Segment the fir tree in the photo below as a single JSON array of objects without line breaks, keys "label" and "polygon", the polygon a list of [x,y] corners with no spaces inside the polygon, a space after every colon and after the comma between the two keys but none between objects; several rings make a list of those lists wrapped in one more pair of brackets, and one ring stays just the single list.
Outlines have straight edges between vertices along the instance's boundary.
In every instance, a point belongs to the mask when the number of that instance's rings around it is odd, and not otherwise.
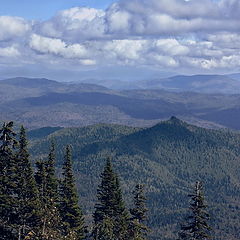
[{"label": "fir tree", "polygon": [[19,145],[19,149],[16,154],[17,166],[18,178],[17,191],[16,191],[18,203],[18,210],[17,208],[18,215],[19,235],[18,239],[24,239],[30,232],[34,232],[36,228],[39,224],[39,220],[40,214],[39,215],[40,208],[37,188],[33,173],[33,172],[29,158],[29,155],[27,147],[28,143],[26,137],[26,133],[24,127],[21,127],[20,134]]},{"label": "fir tree", "polygon": [[58,191],[58,180],[56,176],[55,167],[56,158],[55,153],[55,144],[52,142],[51,144],[49,153],[47,161],[45,162],[46,180],[46,193],[49,199],[53,204],[57,204],[59,200]]},{"label": "fir tree", "polygon": [[61,211],[60,211],[64,229],[64,235],[70,240],[80,240],[85,238],[85,231],[83,214],[81,209],[78,203],[78,196],[75,184],[75,180],[72,167],[72,163],[71,150],[70,146],[66,146],[65,160],[63,166],[63,180],[61,181],[60,192],[60,207]]},{"label": "fir tree", "polygon": [[131,219],[130,223],[129,230],[130,239],[137,240],[144,240],[146,239],[146,235],[148,231],[148,229],[146,225],[145,226],[147,208],[146,207],[146,198],[144,194],[144,189],[143,185],[139,184],[137,184],[133,193],[134,195],[134,208],[130,209],[130,212],[132,216]]},{"label": "fir tree", "polygon": [[55,147],[53,143],[52,143],[48,157],[47,161],[38,161],[36,164],[37,172],[36,170],[35,177],[39,193],[41,208],[42,212],[41,217],[41,225],[37,234],[36,239],[37,237],[43,240],[51,239],[53,240],[57,239],[59,240],[64,238],[61,233],[62,229],[62,225],[60,216],[59,211],[59,207],[58,184],[58,180],[55,173]]},{"label": "fir tree", "polygon": [[211,229],[208,223],[209,218],[209,214],[206,211],[207,206],[205,203],[203,192],[203,186],[201,182],[196,182],[195,186],[194,193],[189,195],[191,199],[190,204],[190,211],[191,211],[189,215],[186,219],[187,220],[186,224],[185,224],[181,226],[181,230],[179,233],[179,239],[190,240],[206,240],[211,238],[210,233]]},{"label": "fir tree", "polygon": [[[101,234],[101,239],[105,239],[102,237],[103,232],[108,232],[107,236],[113,234],[113,239],[126,239],[127,230],[128,222],[128,214],[125,208],[125,205],[122,197],[122,193],[119,184],[118,176],[114,173],[111,162],[110,158],[108,158],[103,172],[101,175],[101,183],[99,186],[97,193],[98,202],[95,206],[94,219],[94,231],[93,233],[94,239],[100,239]],[[103,229],[108,229],[107,231],[103,231]],[[107,228],[105,227],[107,223]],[[112,226],[112,229],[109,227]]]},{"label": "fir tree", "polygon": [[17,213],[16,209],[17,207],[16,188],[18,179],[17,178],[17,171],[15,150],[18,143],[15,138],[16,134],[13,129],[13,122],[4,123],[0,131],[0,143],[1,141],[0,150],[0,210],[0,223],[1,239],[16,239],[18,231],[16,223]]},{"label": "fir tree", "polygon": [[44,161],[37,161],[36,163],[36,167],[35,178],[39,195],[40,202],[42,206],[45,204],[47,196],[46,195],[46,185],[47,187],[46,178],[46,165]]},{"label": "fir tree", "polygon": [[97,223],[95,229],[97,232],[97,236],[95,236],[95,239],[102,240],[113,240],[115,239],[114,232],[114,223],[111,217],[105,217],[101,222]]}]

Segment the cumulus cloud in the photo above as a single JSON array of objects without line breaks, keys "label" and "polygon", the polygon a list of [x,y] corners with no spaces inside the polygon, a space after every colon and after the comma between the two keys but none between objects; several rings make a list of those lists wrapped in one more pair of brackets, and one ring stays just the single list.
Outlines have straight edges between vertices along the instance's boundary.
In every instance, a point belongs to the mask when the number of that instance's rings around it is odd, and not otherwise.
[{"label": "cumulus cloud", "polygon": [[66,39],[70,41],[77,41],[81,39],[95,39],[103,36],[105,31],[105,18],[104,20],[105,13],[103,10],[99,10],[91,8],[86,8],[77,7],[69,9],[60,12],[50,20],[42,23],[38,27],[38,31],[42,34],[49,37],[54,37]]},{"label": "cumulus cloud", "polygon": [[16,37],[20,37],[23,36],[30,30],[31,26],[28,22],[21,18],[17,17],[4,16],[0,16],[0,41],[4,41],[11,40]]},{"label": "cumulus cloud", "polygon": [[113,4],[105,11],[91,8],[85,8],[77,7],[59,12],[58,14],[48,21],[41,23],[38,28],[41,34],[51,37],[63,38],[70,41],[92,39],[122,37],[129,38],[129,36],[149,37],[150,36],[169,36],[201,32],[209,33],[223,31],[233,32],[240,31],[239,19],[235,17],[240,15],[239,0],[222,0],[218,2],[210,0],[193,0],[189,1],[181,0],[121,0]]},{"label": "cumulus cloud", "polygon": [[118,59],[129,60],[138,60],[140,59],[142,55],[142,51],[144,50],[147,43],[145,40],[115,40],[111,41],[108,41],[106,42],[104,47],[103,48],[108,54],[118,58]]},{"label": "cumulus cloud", "polygon": [[35,34],[34,33],[31,37],[30,42],[29,44],[32,49],[39,52],[39,53],[50,54],[58,55],[67,58],[83,58],[87,56],[87,52],[85,48],[85,47],[80,44],[76,44],[68,45],[65,42],[60,39],[51,38],[45,37]]},{"label": "cumulus cloud", "polygon": [[240,0],[189,0],[119,0],[104,10],[82,7],[76,7],[61,11],[47,21],[41,22],[29,22],[21,18],[15,17],[0,16],[0,58],[19,58],[19,62],[30,62],[36,65],[39,61],[47,65],[61,68],[65,62],[67,66],[120,65],[152,66],[167,70],[180,71],[184,69],[193,69],[197,71],[238,71],[240,67]]},{"label": "cumulus cloud", "polygon": [[[222,0],[220,3],[209,0],[193,0],[189,1],[179,0],[135,0],[131,1],[123,0],[112,5],[108,10],[106,16],[109,31],[113,34],[124,30],[127,35],[130,31],[132,35],[173,35],[192,32],[200,32],[225,31],[223,30],[232,31],[239,31],[240,29],[239,21],[234,16],[236,11],[239,15],[239,0]],[[118,17],[119,21],[115,21]]]},{"label": "cumulus cloud", "polygon": [[174,56],[181,55],[187,55],[189,52],[189,48],[186,46],[182,45],[175,39],[161,39],[157,40],[155,44],[156,44],[156,49],[161,52],[166,53],[164,54]]},{"label": "cumulus cloud", "polygon": [[9,46],[11,47],[0,48],[0,57],[15,58],[20,56],[21,55],[18,49],[16,48],[18,47],[13,46]]}]

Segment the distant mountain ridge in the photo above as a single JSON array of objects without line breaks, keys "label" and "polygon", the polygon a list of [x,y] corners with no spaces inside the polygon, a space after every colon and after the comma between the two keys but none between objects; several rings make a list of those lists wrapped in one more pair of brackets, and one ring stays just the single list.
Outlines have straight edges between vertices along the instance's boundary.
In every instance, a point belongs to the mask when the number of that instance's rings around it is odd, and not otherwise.
[{"label": "distant mountain ridge", "polygon": [[186,91],[202,93],[212,93],[217,94],[215,93],[228,94],[240,94],[240,81],[234,79],[227,75],[193,75],[191,76],[179,75],[168,78],[152,80],[148,80],[139,85],[143,88],[152,89],[164,89],[168,91],[186,92]]},{"label": "distant mountain ridge", "polygon": [[135,81],[131,80],[127,81],[104,79],[91,79],[81,82],[88,82],[99,84],[104,86],[110,88],[117,90],[142,89],[160,89],[168,91],[181,92],[185,92],[189,91],[192,92],[205,93],[209,93],[234,94],[240,94],[240,74],[236,74],[222,75],[177,75],[165,78],[161,76],[156,76],[143,80]]},{"label": "distant mountain ridge", "polygon": [[44,88],[53,87],[64,87],[69,88],[73,90],[76,88],[87,90],[87,89],[91,90],[95,89],[100,90],[107,90],[107,88],[106,87],[95,84],[84,83],[70,82],[61,82],[44,78],[33,78],[15,77],[17,78],[12,78],[0,80],[0,86],[3,85],[10,85],[20,87],[33,88],[37,88],[46,87]]},{"label": "distant mountain ridge", "polygon": [[53,80],[51,80],[44,78],[33,78],[15,77],[17,78],[13,78],[1,80],[0,81],[1,86],[3,84],[17,86],[22,87],[33,88],[37,87],[41,87],[44,85],[45,87],[52,86],[56,86],[61,85],[61,83]]},{"label": "distant mountain ridge", "polygon": [[[181,118],[201,126],[217,128],[222,127],[227,127],[240,130],[239,114],[240,104],[240,94],[209,94],[192,92],[172,91],[168,91],[161,89],[145,89],[116,91],[96,84],[69,82],[59,82],[43,78],[31,79],[21,77],[0,81],[0,110],[1,112],[0,121],[8,120],[14,120],[21,124],[31,128],[48,127],[48,126],[57,127],[83,126],[98,123],[113,123],[124,124],[132,126],[150,126],[161,120],[167,119],[172,115],[176,115]],[[192,77],[176,76],[166,80],[169,88],[175,82],[179,82],[179,88],[192,82]],[[195,82],[203,79],[201,83],[209,85],[209,76],[195,75]],[[226,78],[220,79],[216,75],[211,75],[212,82],[221,81],[225,84]],[[226,89],[223,85],[221,88]]]}]

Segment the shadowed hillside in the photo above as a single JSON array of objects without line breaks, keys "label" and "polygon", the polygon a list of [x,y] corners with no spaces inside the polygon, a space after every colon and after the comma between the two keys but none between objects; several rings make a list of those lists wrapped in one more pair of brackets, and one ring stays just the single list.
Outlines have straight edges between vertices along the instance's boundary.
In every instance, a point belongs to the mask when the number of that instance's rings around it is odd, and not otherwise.
[{"label": "shadowed hillside", "polygon": [[239,239],[239,226],[240,178],[239,172],[240,150],[239,146],[240,135],[235,133],[203,129],[185,123],[172,116],[171,119],[150,128],[133,128],[116,125],[96,125],[83,128],[72,128],[59,130],[45,138],[33,142],[31,148],[32,154],[35,158],[44,157],[47,153],[49,144],[52,138],[57,143],[58,155],[58,163],[60,165],[63,146],[70,143],[74,150],[74,166],[82,201],[87,215],[92,212],[96,193],[96,187],[99,181],[99,176],[107,155],[113,156],[113,162],[122,179],[123,188],[128,197],[137,181],[146,184],[149,212],[149,223],[153,228],[152,239],[159,239],[159,234],[164,235],[161,239],[172,239],[176,237],[173,233],[177,231],[177,226],[185,212],[185,208],[188,204],[187,196],[191,184],[198,180],[203,180],[206,190],[206,194],[212,218],[211,224],[216,231],[217,239]]}]

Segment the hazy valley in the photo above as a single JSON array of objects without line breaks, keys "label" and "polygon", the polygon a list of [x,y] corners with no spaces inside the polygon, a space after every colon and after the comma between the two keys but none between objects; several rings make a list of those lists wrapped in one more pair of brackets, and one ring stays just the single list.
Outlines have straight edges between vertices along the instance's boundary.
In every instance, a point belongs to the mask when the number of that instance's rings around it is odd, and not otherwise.
[{"label": "hazy valley", "polygon": [[[80,83],[67,83],[54,81],[46,79],[38,79],[16,78],[0,81],[0,107],[1,113],[0,120],[13,120],[20,124],[24,124],[27,128],[36,128],[50,126],[70,127],[73,126],[84,126],[99,123],[114,123],[132,126],[150,126],[173,115],[196,125],[211,128],[225,127],[240,130],[240,124],[238,120],[240,115],[240,94],[227,94],[228,90],[223,94],[216,89],[214,93],[205,93],[201,87],[185,91],[168,91],[161,89],[153,83],[149,84],[150,89],[112,90],[102,86],[94,84]],[[178,77],[180,79],[171,83],[172,85],[179,82],[179,86],[184,86],[182,78]],[[239,81],[235,79],[234,91],[240,93],[240,88],[236,87]],[[212,82],[216,85],[220,80],[214,75]],[[208,78],[206,76],[196,76],[197,81]],[[186,82],[194,84],[194,80],[184,80]],[[226,89],[220,85],[221,91]],[[198,89],[195,93],[190,91]]]}]

